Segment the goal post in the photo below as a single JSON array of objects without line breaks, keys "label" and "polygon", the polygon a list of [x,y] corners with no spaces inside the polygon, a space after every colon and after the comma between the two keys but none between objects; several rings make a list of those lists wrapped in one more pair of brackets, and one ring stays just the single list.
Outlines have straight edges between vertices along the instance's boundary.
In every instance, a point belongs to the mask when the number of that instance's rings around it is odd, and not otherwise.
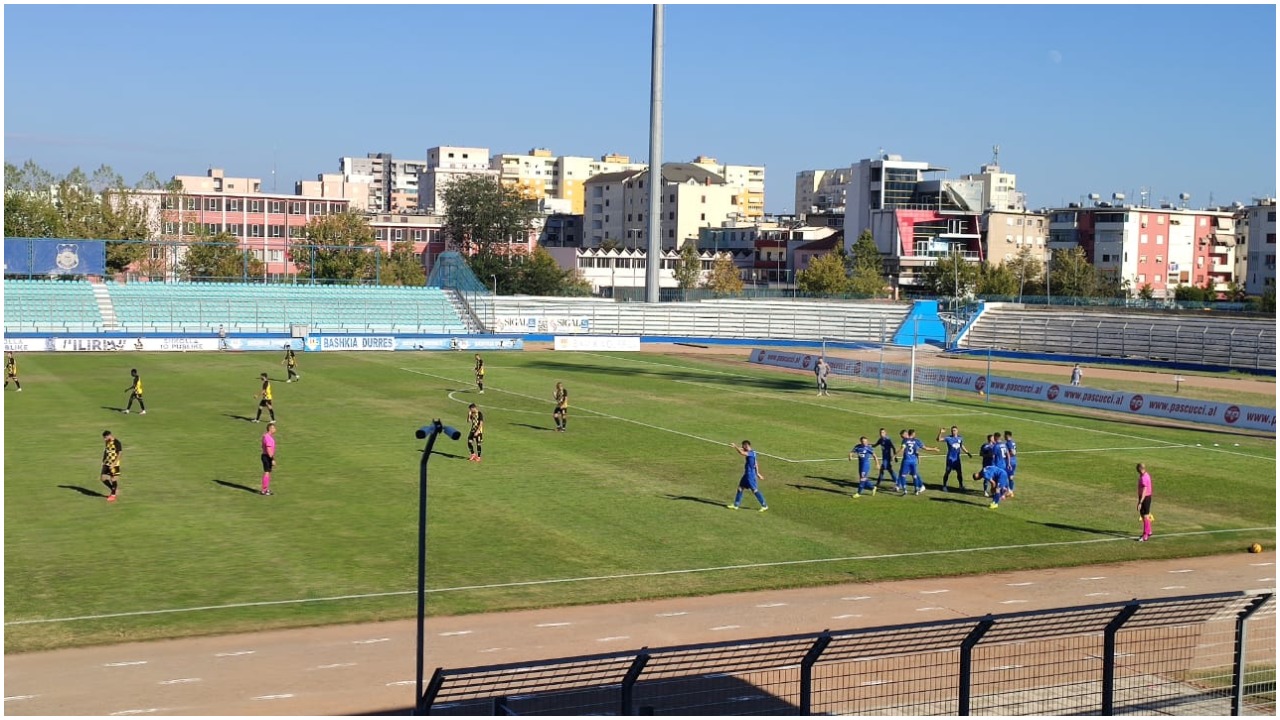
[{"label": "goal post", "polygon": [[822,337],[821,356],[830,366],[828,384],[833,390],[842,387],[850,389],[875,389],[911,400],[945,400],[947,387],[945,371],[936,363],[936,350],[928,346],[898,345],[852,341],[834,337]]}]

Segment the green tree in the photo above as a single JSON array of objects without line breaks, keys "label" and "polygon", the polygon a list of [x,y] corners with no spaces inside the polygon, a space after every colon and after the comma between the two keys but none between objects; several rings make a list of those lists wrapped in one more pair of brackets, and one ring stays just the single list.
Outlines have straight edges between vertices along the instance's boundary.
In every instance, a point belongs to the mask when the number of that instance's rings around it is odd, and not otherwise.
[{"label": "green tree", "polygon": [[493,178],[477,175],[466,175],[455,179],[441,192],[446,209],[444,215],[444,231],[450,246],[469,256],[488,247],[522,241],[530,231],[536,211],[535,202],[523,196],[518,189],[503,185]]},{"label": "green tree", "polygon": [[480,281],[488,287],[493,288],[496,283],[497,294],[513,294],[518,292],[518,274],[509,254],[499,254],[492,248],[486,247],[480,249],[467,259],[468,266]]},{"label": "green tree", "polygon": [[559,264],[545,248],[537,247],[532,253],[524,254],[517,267],[516,284],[518,293],[539,296],[552,296],[563,295],[576,274],[574,271],[561,268]]},{"label": "green tree", "polygon": [[1009,271],[1017,280],[1017,296],[1043,294],[1043,288],[1042,278],[1044,267],[1042,261],[1032,252],[1031,247],[1023,246],[1014,257],[1004,262],[1002,266],[1007,267]]},{"label": "green tree", "polygon": [[835,253],[828,253],[811,259],[806,269],[797,272],[796,277],[797,289],[802,292],[817,295],[839,295],[849,292],[849,280],[847,276],[844,261]]},{"label": "green tree", "polygon": [[415,251],[414,242],[405,240],[393,243],[391,253],[382,255],[379,279],[382,285],[418,286],[425,286],[426,280],[425,270],[420,253]]},{"label": "green tree", "polygon": [[1141,300],[1150,300],[1154,299],[1154,289],[1150,283],[1143,283],[1139,288],[1137,295]]},{"label": "green tree", "polygon": [[729,295],[739,295],[743,289],[743,283],[740,272],[729,253],[720,253],[713,262],[711,271],[703,286],[718,297]]},{"label": "green tree", "polygon": [[680,290],[689,290],[697,287],[701,276],[701,259],[695,242],[686,242],[681,249],[679,259],[674,270],[674,277]]},{"label": "green tree", "polygon": [[[364,216],[354,211],[315,217],[306,226],[304,237],[290,244],[290,259],[298,268],[299,274],[309,274],[318,279],[358,282],[372,281],[375,276],[377,262],[374,255],[374,235]],[[310,249],[306,245],[317,246]]]},{"label": "green tree", "polygon": [[1007,263],[997,266],[993,266],[988,262],[981,266],[975,292],[979,296],[988,296],[1012,297],[1018,294],[1020,285],[1018,276],[1013,273]]},{"label": "green tree", "polygon": [[263,263],[251,251],[241,248],[237,237],[226,232],[222,232],[211,236],[200,233],[194,240],[189,240],[180,264],[183,277],[188,280],[208,280],[233,281],[248,278],[260,278],[263,273]]},{"label": "green tree", "polygon": [[922,274],[922,285],[929,293],[941,297],[966,297],[978,286],[979,270],[977,264],[966,261],[959,251],[954,251],[946,255],[939,257],[934,264],[927,266]]},{"label": "green tree", "polygon": [[1048,290],[1053,296],[1081,298],[1094,296],[1097,290],[1098,280],[1096,270],[1088,261],[1083,248],[1078,246],[1067,250],[1058,251],[1053,254],[1050,265]]},{"label": "green tree", "polygon": [[858,237],[852,247],[852,251],[847,260],[850,273],[848,291],[853,294],[872,297],[882,294],[888,284],[883,272],[883,261],[870,231],[865,229]]}]

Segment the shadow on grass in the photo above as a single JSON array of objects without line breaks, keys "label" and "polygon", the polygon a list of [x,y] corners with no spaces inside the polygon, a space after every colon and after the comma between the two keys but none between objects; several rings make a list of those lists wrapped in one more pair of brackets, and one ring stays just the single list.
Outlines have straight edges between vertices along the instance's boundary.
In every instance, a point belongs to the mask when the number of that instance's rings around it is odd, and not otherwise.
[{"label": "shadow on grass", "polygon": [[981,497],[971,500],[966,498],[942,496],[933,496],[928,498],[932,502],[954,503],[977,507],[989,505],[990,501],[986,497]]},{"label": "shadow on grass", "polygon": [[812,485],[807,485],[788,483],[788,486],[800,490],[812,490],[843,496],[848,494],[836,488],[827,487],[823,487]]},{"label": "shadow on grass", "polygon": [[224,416],[228,417],[232,419],[239,420],[247,422],[252,422],[254,418],[251,418],[247,416],[234,414],[230,413],[224,413]]},{"label": "shadow on grass", "polygon": [[211,481],[226,488],[242,490],[256,495],[260,493],[260,488],[256,488],[215,478]]},{"label": "shadow on grass", "polygon": [[58,488],[70,490],[77,492],[84,496],[101,498],[106,497],[104,494],[84,487],[71,485],[59,485]]},{"label": "shadow on grass", "polygon": [[851,480],[821,476],[806,475],[805,478],[812,480],[819,480],[841,488],[851,489],[857,487],[858,483],[856,480]]},{"label": "shadow on grass", "polygon": [[1061,523],[1030,521],[1028,522],[1050,528],[1110,536],[1117,537],[1128,537],[1132,534],[1130,533],[1071,525]]},{"label": "shadow on grass", "polygon": [[[623,377],[650,376],[673,380],[684,380],[709,385],[722,385],[740,389],[749,388],[780,390],[812,389],[813,379],[796,375],[756,376],[734,374],[724,375],[697,368],[670,367],[653,364],[638,368],[634,365],[618,366],[595,364],[564,363],[551,360],[540,360],[527,364],[530,368],[560,372],[570,372],[581,371]],[[760,366],[751,366],[751,370],[758,370]]]},{"label": "shadow on grass", "polygon": [[[469,456],[464,456],[445,452],[433,449],[432,454],[434,456],[439,456],[452,459],[460,459],[465,460],[469,459]],[[419,448],[417,452],[423,452],[424,448]]]},{"label": "shadow on grass", "polygon": [[542,426],[538,426],[530,424],[524,423],[509,423],[509,425],[528,428],[533,430],[546,431],[552,431],[554,428],[549,428]]},{"label": "shadow on grass", "polygon": [[105,406],[101,406],[100,405],[101,409],[112,411],[118,413],[123,413],[126,408],[120,407]]},{"label": "shadow on grass", "polygon": [[723,507],[726,503],[709,499],[691,496],[680,496],[668,494],[664,496],[668,498],[667,499],[700,503],[710,505],[716,507]]}]

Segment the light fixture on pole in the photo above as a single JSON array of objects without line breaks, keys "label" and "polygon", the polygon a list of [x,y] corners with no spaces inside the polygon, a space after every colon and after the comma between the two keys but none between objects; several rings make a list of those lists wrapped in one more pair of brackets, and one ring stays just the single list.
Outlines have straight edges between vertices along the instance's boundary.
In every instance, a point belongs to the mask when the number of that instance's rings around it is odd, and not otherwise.
[{"label": "light fixture on pole", "polygon": [[416,672],[416,694],[414,707],[416,715],[425,715],[424,670],[425,657],[424,650],[426,563],[427,487],[428,474],[427,467],[437,436],[442,434],[455,441],[459,439],[461,434],[458,430],[442,424],[441,420],[435,418],[431,424],[419,428],[415,433],[415,438],[428,440],[420,461],[419,517],[418,530],[418,562]]}]

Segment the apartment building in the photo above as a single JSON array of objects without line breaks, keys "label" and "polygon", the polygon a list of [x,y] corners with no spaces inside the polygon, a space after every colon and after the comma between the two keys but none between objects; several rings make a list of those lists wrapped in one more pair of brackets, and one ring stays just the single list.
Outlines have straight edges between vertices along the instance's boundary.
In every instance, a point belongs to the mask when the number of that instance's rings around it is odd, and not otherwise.
[{"label": "apartment building", "polygon": [[1200,210],[1175,207],[1166,203],[1159,208],[1125,205],[1123,194],[1115,194],[1112,202],[1103,202],[1094,194],[1094,205],[1088,208],[1076,203],[1049,212],[1049,246],[1051,252],[1082,247],[1092,265],[1128,282],[1134,294],[1148,285],[1156,298],[1172,298],[1179,285],[1211,286],[1218,292],[1226,292],[1234,278],[1236,245],[1234,212],[1227,210]]},{"label": "apartment building", "polygon": [[[547,250],[563,269],[576,271],[584,279],[590,283],[594,294],[612,298],[614,288],[646,288],[647,253],[645,249],[618,248],[614,249],[559,247],[552,247]],[[677,288],[678,283],[675,277],[675,270],[681,259],[679,251],[663,249],[660,257],[659,288]],[[741,267],[739,255],[726,251],[717,253],[704,251],[700,253],[701,274],[698,284],[702,284],[709,276],[718,255],[727,255]]]},{"label": "apartment building", "polygon": [[411,212],[417,209],[418,176],[426,167],[427,161],[396,159],[389,153],[370,153],[363,157],[343,157],[339,159],[339,172],[348,182],[365,182],[369,184],[368,199],[364,207],[371,212]]},{"label": "apartment building", "polygon": [[[701,228],[720,226],[734,214],[743,212],[739,204],[742,189],[727,183],[723,177],[690,163],[668,163],[662,167],[660,197],[661,247],[679,249],[686,241],[697,240]],[[651,186],[649,170],[626,170],[597,175],[585,182],[586,204],[584,220],[585,247],[597,247],[606,240],[613,240],[626,247],[647,247],[649,202]]]},{"label": "apartment building", "polygon": [[707,156],[697,156],[690,163],[723,177],[727,184],[740,188],[737,204],[742,215],[748,218],[763,218],[765,214],[765,166],[720,164],[715,158]]},{"label": "apartment building", "polygon": [[1030,251],[1033,257],[1043,264],[1047,263],[1049,256],[1049,214],[1023,210],[996,210],[992,209],[983,214],[980,221],[982,254],[986,262],[993,266],[997,266],[1018,256],[1024,248]]},{"label": "apartment building", "polygon": [[1237,282],[1243,286],[1249,295],[1260,296],[1269,290],[1274,292],[1276,285],[1276,198],[1257,198],[1251,205],[1241,208],[1237,214],[1241,226],[1238,233],[1240,255],[1244,256],[1243,273],[1239,274]]},{"label": "apartment building", "polygon": [[498,172],[500,180],[506,185],[519,188],[527,197],[543,200],[555,200],[569,203],[564,213],[579,215],[584,213],[585,206],[584,183],[596,175],[627,170],[644,170],[647,164],[632,162],[628,155],[606,154],[597,159],[575,156],[556,156],[546,148],[535,148],[524,154],[496,154],[490,162],[490,168]]},{"label": "apartment building", "polygon": [[796,215],[804,218],[811,214],[832,214],[845,212],[848,185],[851,180],[851,168],[837,168],[826,170],[806,170],[797,172],[794,205]]},{"label": "apartment building", "polygon": [[442,216],[446,211],[443,195],[444,189],[456,178],[466,176],[482,176],[498,180],[500,173],[490,167],[490,153],[488,148],[453,146],[439,146],[428,149],[426,168],[418,173],[418,210]]},{"label": "apartment building", "polygon": [[370,184],[367,180],[354,179],[361,176],[347,176],[340,173],[323,173],[318,175],[316,181],[298,181],[295,185],[295,195],[321,199],[349,199],[351,209],[363,212],[370,211],[369,203],[371,199]]},{"label": "apartment building", "polygon": [[184,189],[179,195],[163,190],[136,190],[135,198],[148,212],[154,236],[163,241],[152,247],[151,261],[164,263],[175,272],[185,251],[181,245],[164,243],[182,243],[203,235],[211,235],[224,232],[236,237],[242,246],[264,262],[266,276],[283,278],[297,271],[287,258],[289,240],[304,237],[307,224],[314,218],[350,211],[351,199],[339,197],[312,197],[261,192],[261,179],[227,177],[222,169],[213,168],[204,176],[174,176]]}]

